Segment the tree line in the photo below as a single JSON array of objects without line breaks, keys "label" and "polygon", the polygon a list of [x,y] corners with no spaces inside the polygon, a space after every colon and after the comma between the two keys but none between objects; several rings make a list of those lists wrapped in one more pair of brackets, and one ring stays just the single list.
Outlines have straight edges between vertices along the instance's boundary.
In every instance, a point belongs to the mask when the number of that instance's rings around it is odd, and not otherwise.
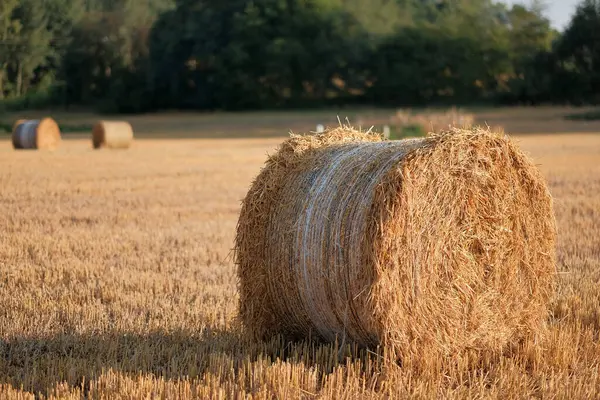
[{"label": "tree line", "polygon": [[494,103],[515,104],[565,103],[576,104],[596,104],[600,102],[600,0],[582,0],[565,32],[556,32],[544,15],[541,3],[509,6],[497,0],[61,0],[1,0],[0,5],[0,108],[67,107],[92,107],[102,111],[131,113],[165,109],[246,109],[292,107],[312,107],[343,104],[408,105]]}]

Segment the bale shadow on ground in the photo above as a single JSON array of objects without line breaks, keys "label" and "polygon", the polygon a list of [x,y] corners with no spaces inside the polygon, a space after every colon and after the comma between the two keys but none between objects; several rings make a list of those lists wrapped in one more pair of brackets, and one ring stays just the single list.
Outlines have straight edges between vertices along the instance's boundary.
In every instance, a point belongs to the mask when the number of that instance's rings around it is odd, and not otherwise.
[{"label": "bale shadow on ground", "polygon": [[48,396],[56,385],[64,382],[73,387],[81,387],[83,394],[88,392],[90,382],[109,369],[131,375],[148,374],[169,380],[201,378],[206,373],[222,374],[225,369],[235,376],[241,368],[248,368],[249,363],[260,362],[270,365],[278,360],[294,363],[302,363],[308,368],[317,367],[320,375],[330,373],[348,357],[356,360],[370,357],[374,354],[347,344],[342,351],[334,344],[329,345],[313,340],[297,342],[286,342],[280,336],[266,342],[253,341],[234,330],[221,330],[205,329],[201,334],[186,332],[154,332],[146,334],[115,333],[95,335],[91,334],[59,334],[54,336],[13,338],[8,340],[0,340],[0,382],[43,396]]}]

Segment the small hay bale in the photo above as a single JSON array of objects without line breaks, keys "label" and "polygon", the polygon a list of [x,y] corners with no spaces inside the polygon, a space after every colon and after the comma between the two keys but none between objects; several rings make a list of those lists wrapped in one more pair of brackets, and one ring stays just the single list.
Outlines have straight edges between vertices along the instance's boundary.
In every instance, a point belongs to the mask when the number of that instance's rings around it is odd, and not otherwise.
[{"label": "small hay bale", "polygon": [[15,121],[12,127],[12,132],[14,132],[18,126],[22,123],[28,121],[25,119],[19,119]]},{"label": "small hay bale", "polygon": [[59,146],[61,139],[61,133],[58,124],[51,118],[45,118],[40,120],[19,120],[15,122],[12,138],[13,147],[16,149],[36,149],[53,150]]},{"label": "small hay bale", "polygon": [[292,136],[268,160],[244,199],[235,237],[235,256],[238,267],[240,318],[249,332],[259,339],[281,334],[290,340],[317,336],[327,341],[352,342],[371,348],[382,344],[395,357],[419,357],[425,350],[447,356],[463,350],[499,351],[544,327],[549,299],[553,294],[555,278],[555,226],[552,199],[542,176],[533,164],[506,135],[481,129],[452,130],[422,138],[399,141],[381,141],[381,136],[342,127],[318,135]]},{"label": "small hay bale", "polygon": [[103,147],[114,149],[120,148],[121,149],[129,148],[133,140],[133,130],[130,124],[124,121],[99,121],[93,126],[92,135],[93,147],[97,149]]}]

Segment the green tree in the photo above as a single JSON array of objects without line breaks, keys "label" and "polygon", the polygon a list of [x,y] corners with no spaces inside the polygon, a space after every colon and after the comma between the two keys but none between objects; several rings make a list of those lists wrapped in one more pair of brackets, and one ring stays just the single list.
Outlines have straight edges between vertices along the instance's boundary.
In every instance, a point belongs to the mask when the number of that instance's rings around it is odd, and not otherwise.
[{"label": "green tree", "polygon": [[569,101],[576,103],[583,103],[587,102],[600,103],[600,0],[584,0],[579,5],[569,25],[557,44],[556,53],[561,67],[559,72],[561,79],[557,81],[556,91],[563,94]]},{"label": "green tree", "polygon": [[47,20],[47,28],[51,36],[51,45],[54,50],[53,59],[48,63],[54,68],[59,68],[60,60],[73,37],[73,30],[76,24],[80,21],[84,14],[84,0],[45,0],[45,8]]},{"label": "green tree", "polygon": [[373,103],[380,103],[410,105],[424,105],[434,103],[472,102],[482,99],[495,89],[495,55],[481,42],[468,36],[455,33],[434,25],[402,29],[392,36],[379,47],[376,55],[373,59],[373,85],[370,89],[370,98]]},{"label": "green tree", "polygon": [[19,0],[3,0],[0,4],[0,99],[5,98],[5,84],[8,77],[8,69],[12,60],[12,54],[18,43],[19,35],[21,28],[21,24],[12,16],[19,3]]},{"label": "green tree", "polygon": [[534,3],[530,8],[520,5],[514,5],[507,13],[509,45],[511,69],[509,81],[507,86],[500,96],[503,101],[525,103],[535,103],[548,100],[548,74],[550,66],[543,64],[551,59],[547,54],[551,49],[553,39],[557,36],[557,32],[552,29],[549,20],[543,15],[544,9],[541,4]]},{"label": "green tree", "polygon": [[148,75],[148,43],[151,27],[158,14],[172,5],[171,0],[151,0],[144,2],[129,0],[104,0],[95,2],[89,1],[84,3],[86,11],[78,23],[74,25],[71,39],[63,56],[59,76],[65,83],[65,99],[68,104],[76,103],[99,106],[108,111],[126,111],[131,112],[143,110],[151,100]]},{"label": "green tree", "polygon": [[402,26],[412,25],[412,11],[410,5],[406,2],[394,0],[338,0],[339,6],[360,23],[364,31],[372,35],[389,35]]},{"label": "green tree", "polygon": [[362,58],[361,50],[363,31],[360,25],[348,12],[331,2],[313,1],[264,0],[251,2],[241,1],[230,2],[181,0],[174,11],[166,14],[155,24],[152,35],[151,58],[156,92],[165,93],[178,104],[186,107],[249,108],[313,104],[328,99],[352,94],[363,77],[355,67],[356,61]]},{"label": "green tree", "polygon": [[52,36],[48,28],[48,21],[45,8],[39,6],[35,0],[21,0],[19,5],[15,10],[13,14],[16,19],[20,22],[21,27],[17,41],[17,45],[14,50],[13,54],[15,66],[15,96],[20,96],[26,92],[29,84],[29,81],[33,76],[35,70],[46,62],[47,58],[54,52],[50,45]]}]

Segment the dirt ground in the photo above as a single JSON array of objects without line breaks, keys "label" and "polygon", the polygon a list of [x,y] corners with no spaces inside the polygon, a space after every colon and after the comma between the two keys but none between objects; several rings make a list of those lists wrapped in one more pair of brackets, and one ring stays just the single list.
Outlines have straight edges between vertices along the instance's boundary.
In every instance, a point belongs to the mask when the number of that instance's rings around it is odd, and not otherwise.
[{"label": "dirt ground", "polygon": [[558,255],[561,282],[551,307],[550,334],[544,341],[523,343],[520,351],[475,363],[466,360],[449,369],[414,372],[381,366],[376,356],[363,353],[339,360],[337,347],[311,343],[251,342],[240,335],[235,320],[237,301],[235,270],[231,253],[240,203],[266,157],[283,138],[258,139],[137,140],[129,151],[93,151],[89,139],[65,140],[56,152],[14,151],[8,141],[0,141],[0,398],[10,399],[43,397],[132,399],[137,398],[333,398],[337,399],[407,397],[422,398],[598,398],[600,387],[600,134],[554,134],[514,136],[522,148],[530,153],[546,177],[555,200],[555,211],[559,230]]}]

